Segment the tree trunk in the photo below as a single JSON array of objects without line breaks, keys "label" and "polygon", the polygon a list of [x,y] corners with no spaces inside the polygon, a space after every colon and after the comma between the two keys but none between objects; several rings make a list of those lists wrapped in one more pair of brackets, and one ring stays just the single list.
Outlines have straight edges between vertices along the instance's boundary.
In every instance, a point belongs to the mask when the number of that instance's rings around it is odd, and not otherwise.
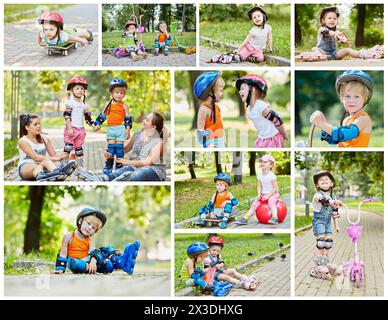
[{"label": "tree trunk", "polygon": [[24,233],[24,247],[23,252],[26,254],[33,252],[39,252],[40,244],[41,215],[42,214],[45,186],[31,186],[29,194],[30,201],[30,205],[28,215],[26,226]]},{"label": "tree trunk", "polygon": [[184,30],[185,32],[186,27],[186,23],[185,10],[186,9],[185,4],[183,4],[182,15],[182,24],[181,35],[182,37]]},{"label": "tree trunk", "polygon": [[248,122],[246,113],[247,109],[245,105],[240,98],[239,100],[238,98],[239,114],[240,118],[243,118],[245,123],[247,123]]},{"label": "tree trunk", "polygon": [[[194,110],[194,115],[192,124],[191,129],[193,130],[197,128],[197,122],[199,106],[199,101],[196,97],[193,92],[193,90],[190,90],[190,94],[189,97],[190,103],[192,103]],[[190,78],[190,88],[193,88],[194,84],[194,83],[197,78],[201,73],[201,71],[191,71],[189,72]]]},{"label": "tree trunk", "polygon": [[302,131],[301,130],[302,122],[301,124],[300,110],[297,102],[295,102],[295,108],[296,112],[294,113],[295,117],[295,135],[301,135]]},{"label": "tree trunk", "polygon": [[235,184],[242,183],[243,180],[242,177],[243,161],[242,152],[238,151],[239,152],[233,152],[233,170],[232,170],[234,174],[234,182]]},{"label": "tree trunk", "polygon": [[366,8],[366,4],[357,4],[358,14],[358,20],[356,32],[356,39],[355,43],[356,47],[359,47],[364,46],[364,34],[365,22]]},{"label": "tree trunk", "polygon": [[257,155],[256,152],[249,152],[250,156],[249,162],[250,176],[256,176],[256,170],[255,166],[256,160]]},{"label": "tree trunk", "polygon": [[218,151],[214,152],[215,156],[216,171],[218,175],[219,174],[223,172],[222,169],[221,159],[220,154]]},{"label": "tree trunk", "polygon": [[295,5],[295,31],[294,29],[295,35],[295,42],[296,46],[301,46],[302,44],[302,33],[300,25],[298,21],[297,8]]},{"label": "tree trunk", "polygon": [[195,152],[190,152],[189,155],[191,156],[191,160],[189,157],[189,169],[191,177],[191,179],[196,179],[195,168],[194,170],[195,166]]}]

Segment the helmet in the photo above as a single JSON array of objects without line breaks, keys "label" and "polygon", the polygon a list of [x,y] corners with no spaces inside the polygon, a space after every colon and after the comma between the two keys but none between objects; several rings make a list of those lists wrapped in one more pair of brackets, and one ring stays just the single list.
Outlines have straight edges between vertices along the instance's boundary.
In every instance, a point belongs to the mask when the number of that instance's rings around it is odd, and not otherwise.
[{"label": "helmet", "polygon": [[78,85],[82,85],[87,91],[88,85],[87,80],[84,78],[79,76],[75,76],[69,80],[67,84],[67,90],[69,90],[75,86]]},{"label": "helmet", "polygon": [[338,94],[340,94],[340,89],[341,85],[347,82],[352,81],[358,81],[362,83],[368,88],[370,92],[366,102],[365,104],[368,103],[372,96],[374,87],[373,81],[369,74],[363,71],[359,70],[349,70],[344,72],[339,76],[337,77],[335,85],[337,93]]},{"label": "helmet", "polygon": [[323,8],[320,14],[320,21],[322,20],[327,12],[335,12],[338,18],[339,16],[339,12],[337,7],[333,6],[331,7],[327,7]]},{"label": "helmet", "polygon": [[208,246],[210,247],[212,245],[218,245],[222,247],[224,246],[224,241],[221,237],[217,236],[211,236],[208,240]]},{"label": "helmet", "polygon": [[267,13],[266,13],[264,9],[258,6],[256,6],[248,10],[247,14],[250,20],[252,20],[252,16],[255,11],[259,11],[263,14],[264,18],[264,23],[268,21],[269,18]]},{"label": "helmet", "polygon": [[223,173],[219,173],[221,174],[217,174],[214,178],[214,182],[219,181],[223,181],[227,183],[229,186],[231,183],[231,179],[228,174]]},{"label": "helmet", "polygon": [[76,222],[78,230],[80,227],[82,222],[80,222],[80,219],[92,215],[96,216],[97,218],[101,220],[102,224],[101,228],[104,226],[107,220],[107,216],[103,212],[98,209],[91,207],[86,207],[88,208],[84,208],[77,216]]},{"label": "helmet", "polygon": [[263,92],[264,96],[267,94],[268,86],[267,82],[265,80],[254,74],[248,74],[236,80],[236,87],[239,91],[242,84],[242,83],[246,83],[249,85],[255,86]]},{"label": "helmet", "polygon": [[275,163],[274,159],[271,155],[267,154],[263,156],[259,159],[265,162],[268,161],[273,161],[271,162]]},{"label": "helmet", "polygon": [[127,27],[131,25],[132,25],[136,27],[137,27],[137,26],[136,22],[132,20],[128,20],[125,24],[125,29],[129,28]]},{"label": "helmet", "polygon": [[120,78],[114,78],[114,79],[110,81],[109,86],[109,91],[112,91],[113,88],[118,87],[123,87],[128,88],[127,82],[124,80]]},{"label": "helmet", "polygon": [[318,184],[318,180],[322,177],[326,176],[330,178],[330,181],[331,179],[333,183],[333,187],[335,187],[335,180],[333,176],[330,172],[326,170],[322,170],[322,171],[317,172],[313,177],[314,184],[316,185]]},{"label": "helmet", "polygon": [[207,72],[203,72],[195,81],[194,86],[194,90],[193,90],[195,95],[198,99],[202,100],[206,99],[209,95],[210,90],[212,89],[221,73],[220,71],[209,71]]},{"label": "helmet", "polygon": [[160,25],[162,24],[166,24],[167,27],[167,23],[164,21],[160,21],[158,24],[158,29],[160,32]]},{"label": "helmet", "polygon": [[205,243],[200,242],[196,242],[191,244],[190,244],[188,248],[187,249],[187,254],[190,258],[194,258],[201,254],[202,253],[206,252],[209,248]]},{"label": "helmet", "polygon": [[42,14],[38,20],[39,24],[50,23],[52,23],[56,25],[62,30],[63,30],[63,27],[64,21],[60,14],[54,11],[48,11],[43,13]]}]

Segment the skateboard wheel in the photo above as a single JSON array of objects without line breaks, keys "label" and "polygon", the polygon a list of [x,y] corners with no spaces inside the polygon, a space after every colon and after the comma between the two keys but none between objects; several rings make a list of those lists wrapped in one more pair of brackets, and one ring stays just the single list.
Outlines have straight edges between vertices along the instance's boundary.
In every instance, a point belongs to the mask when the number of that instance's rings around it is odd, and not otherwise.
[{"label": "skateboard wheel", "polygon": [[212,222],[208,222],[208,227],[212,227]]},{"label": "skateboard wheel", "polygon": [[64,56],[67,56],[68,55],[68,51],[66,49],[63,53]]},{"label": "skateboard wheel", "polygon": [[51,56],[52,54],[52,52],[50,48],[48,51],[48,55]]}]

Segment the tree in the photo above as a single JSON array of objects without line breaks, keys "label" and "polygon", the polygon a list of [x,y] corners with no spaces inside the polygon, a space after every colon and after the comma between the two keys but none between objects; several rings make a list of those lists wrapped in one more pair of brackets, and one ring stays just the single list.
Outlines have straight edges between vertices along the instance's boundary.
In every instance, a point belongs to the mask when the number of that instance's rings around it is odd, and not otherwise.
[{"label": "tree", "polygon": [[232,170],[234,174],[234,182],[235,184],[242,183],[243,179],[242,170],[243,172],[243,157],[242,152],[238,152],[233,152],[233,168]]},{"label": "tree", "polygon": [[220,155],[221,154],[217,151],[214,152],[215,159],[216,173],[219,174],[223,172],[222,167],[221,159]]},{"label": "tree", "polygon": [[249,162],[250,176],[256,176],[256,170],[255,166],[256,162],[256,152],[249,152],[250,158],[249,157]]},{"label": "tree", "polygon": [[195,166],[195,152],[190,152],[191,158],[191,162],[189,159],[189,170],[191,177],[191,179],[196,179],[195,168],[194,170]]},{"label": "tree", "polygon": [[356,44],[355,42],[356,47],[360,47],[364,45],[364,32],[365,26],[366,8],[366,4],[357,4],[356,6],[358,14],[358,20],[356,34]]}]

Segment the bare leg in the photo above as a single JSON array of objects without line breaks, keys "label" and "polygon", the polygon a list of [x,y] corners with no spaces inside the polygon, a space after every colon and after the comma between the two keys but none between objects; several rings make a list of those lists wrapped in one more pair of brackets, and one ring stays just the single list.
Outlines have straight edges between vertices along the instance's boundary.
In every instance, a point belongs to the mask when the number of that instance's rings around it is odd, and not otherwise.
[{"label": "bare leg", "polygon": [[360,52],[356,50],[354,50],[350,48],[345,48],[338,50],[336,53],[336,57],[337,59],[341,59],[347,56],[350,56],[354,58],[359,58],[360,56]]},{"label": "bare leg", "polygon": [[218,276],[218,280],[221,281],[226,281],[232,284],[232,285],[236,285],[239,281],[238,280],[233,278],[228,275],[224,274],[219,274]]},{"label": "bare leg", "polygon": [[34,179],[38,173],[42,171],[44,167],[35,163],[29,163],[24,165],[23,165],[21,169],[21,173],[24,179]]},{"label": "bare leg", "polygon": [[53,172],[57,167],[52,161],[52,160],[47,157],[42,161],[39,163],[49,172]]}]

